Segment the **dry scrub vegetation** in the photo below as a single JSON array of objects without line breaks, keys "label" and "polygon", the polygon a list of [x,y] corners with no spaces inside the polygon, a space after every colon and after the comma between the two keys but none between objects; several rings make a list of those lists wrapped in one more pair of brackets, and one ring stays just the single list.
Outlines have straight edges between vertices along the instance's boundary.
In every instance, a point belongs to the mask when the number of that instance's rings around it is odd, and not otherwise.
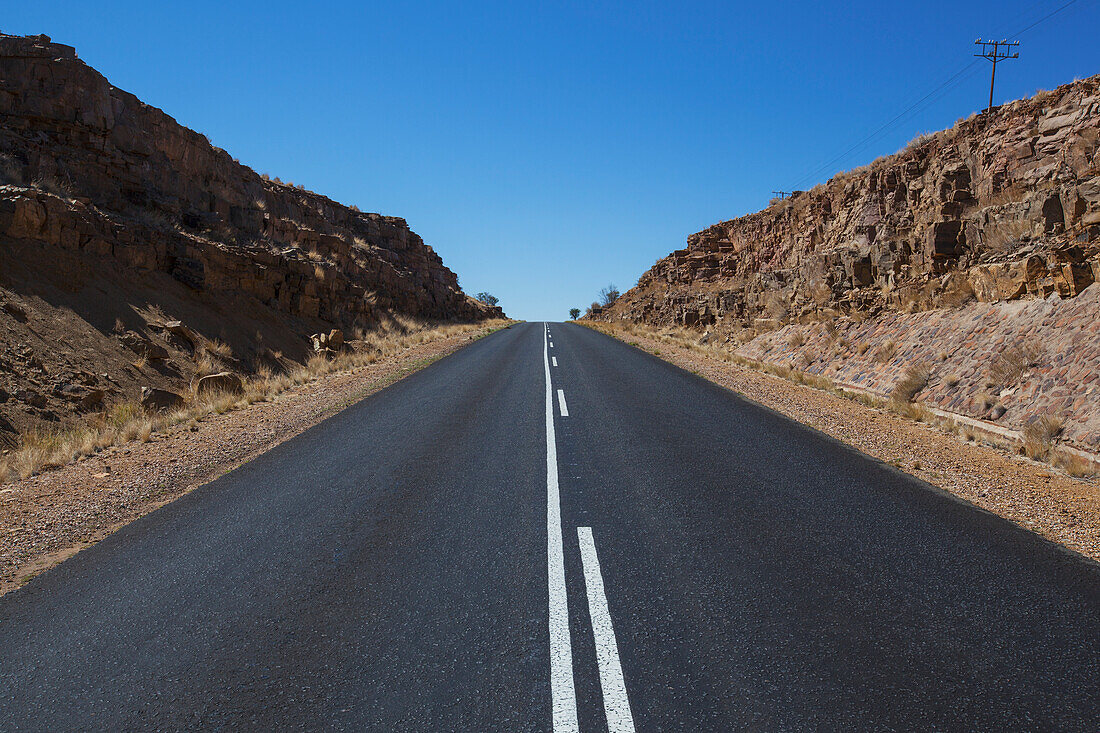
[{"label": "dry scrub vegetation", "polygon": [[[914,400],[917,394],[930,383],[936,372],[933,364],[923,363],[913,364],[902,375],[888,399],[864,392],[843,388],[825,376],[808,373],[798,368],[812,363],[814,357],[801,354],[796,362],[780,365],[753,360],[735,353],[730,345],[717,338],[701,340],[697,332],[682,328],[671,327],[657,328],[643,324],[610,324],[599,322],[585,321],[581,324],[638,346],[629,336],[634,335],[679,347],[722,361],[774,375],[792,382],[819,389],[872,408],[885,410],[953,432],[969,442],[976,442],[979,438],[976,430],[967,424],[939,416]],[[1035,416],[1025,429],[1019,445],[984,436],[986,443],[1056,466],[1075,478],[1091,478],[1097,474],[1088,461],[1072,453],[1055,450],[1063,420],[1055,416]],[[1026,370],[1041,358],[1042,348],[1037,343],[1029,342],[1009,347],[990,367],[990,382],[1015,383]],[[889,362],[897,352],[897,344],[886,340],[875,353],[875,362]],[[858,354],[866,353],[870,345],[862,344],[855,348]],[[946,375],[944,382],[958,384],[958,376]],[[792,346],[803,343],[804,339],[793,337],[787,343]],[[996,399],[987,395],[991,406]]]},{"label": "dry scrub vegetation", "polygon": [[[343,352],[331,359],[316,354],[305,363],[280,373],[265,366],[243,381],[243,391],[239,393],[211,390],[197,393],[194,382],[184,395],[184,405],[179,409],[167,412],[148,413],[136,402],[120,402],[76,426],[57,432],[30,432],[21,436],[20,446],[0,458],[0,482],[28,478],[44,470],[64,465],[109,447],[137,440],[149,442],[154,434],[181,423],[194,423],[212,414],[220,414],[255,403],[268,401],[291,388],[313,381],[328,374],[372,364],[395,355],[414,345],[447,338],[482,329],[496,330],[509,325],[511,320],[487,321],[477,324],[432,324],[398,316],[377,330],[356,333],[358,344],[356,350]],[[196,365],[199,376],[219,371],[218,358],[231,358],[231,349],[225,344],[217,340],[205,342],[197,354]]]}]

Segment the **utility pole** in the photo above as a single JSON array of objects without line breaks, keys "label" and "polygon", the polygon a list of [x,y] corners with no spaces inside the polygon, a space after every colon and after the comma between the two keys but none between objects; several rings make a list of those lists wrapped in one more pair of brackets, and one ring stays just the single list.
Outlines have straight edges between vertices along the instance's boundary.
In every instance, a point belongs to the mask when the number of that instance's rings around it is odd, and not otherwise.
[{"label": "utility pole", "polygon": [[1019,52],[1009,52],[1020,44],[1018,40],[1010,42],[1006,40],[997,41],[993,40],[983,40],[979,38],[975,41],[975,45],[981,45],[983,49],[981,53],[974,54],[974,56],[986,58],[992,62],[992,70],[988,111],[992,109],[996,66],[998,61],[1019,58]]}]

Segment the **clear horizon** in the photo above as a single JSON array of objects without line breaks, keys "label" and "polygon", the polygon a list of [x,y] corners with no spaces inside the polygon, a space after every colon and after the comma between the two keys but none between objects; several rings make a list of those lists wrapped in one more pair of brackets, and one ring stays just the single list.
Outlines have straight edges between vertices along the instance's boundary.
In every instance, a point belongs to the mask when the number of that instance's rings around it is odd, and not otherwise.
[{"label": "clear horizon", "polygon": [[[468,294],[491,291],[512,318],[564,321],[571,307],[585,308],[612,281],[624,292],[659,258],[680,247],[697,230],[765,207],[774,190],[804,189],[905,146],[917,134],[942,129],[984,107],[988,96],[989,64],[973,57],[973,39],[1020,34],[1020,58],[999,66],[995,100],[998,104],[1100,72],[1100,53],[1093,34],[1100,25],[1100,3],[1086,1],[1056,2],[977,3],[967,7],[936,1],[916,9],[860,2],[840,9],[798,1],[764,8],[740,3],[561,4],[552,9],[496,4],[409,3],[398,7],[370,4],[268,4],[263,11],[199,2],[180,8],[132,3],[44,3],[7,9],[0,32],[45,35],[68,45],[111,82],[203,134],[252,168],[370,211],[403,217],[442,257]],[[855,145],[891,120],[893,124],[865,144]],[[900,114],[934,89],[923,105]]]}]

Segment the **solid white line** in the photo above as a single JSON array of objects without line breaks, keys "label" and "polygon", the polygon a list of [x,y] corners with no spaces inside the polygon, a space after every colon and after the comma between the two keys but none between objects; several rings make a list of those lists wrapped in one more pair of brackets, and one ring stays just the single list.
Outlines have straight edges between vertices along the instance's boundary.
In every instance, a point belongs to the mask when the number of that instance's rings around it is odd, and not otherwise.
[{"label": "solid white line", "polygon": [[553,731],[557,733],[576,733],[579,729],[573,671],[565,573],[553,406],[552,386],[548,353],[548,339],[544,339],[546,447],[547,453],[547,535],[549,607],[550,677]]},{"label": "solid white line", "polygon": [[600,681],[609,733],[631,733],[635,730],[619,657],[615,635],[604,591],[604,586],[591,528],[578,526],[578,536],[589,606],[589,613],[593,629]]},{"label": "solid white line", "polygon": [[557,392],[559,403],[561,415],[563,417],[568,417],[569,415],[565,399],[564,392],[562,389],[558,389]]},{"label": "solid white line", "polygon": [[556,357],[552,357],[552,366],[556,367],[558,366]]}]

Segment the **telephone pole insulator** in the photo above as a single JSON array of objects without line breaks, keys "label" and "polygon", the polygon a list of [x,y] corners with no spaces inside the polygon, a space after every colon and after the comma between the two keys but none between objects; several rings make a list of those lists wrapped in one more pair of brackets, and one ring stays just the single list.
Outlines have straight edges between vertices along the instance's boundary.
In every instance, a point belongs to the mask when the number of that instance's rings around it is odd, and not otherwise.
[{"label": "telephone pole insulator", "polygon": [[1008,59],[1015,59],[1019,57],[1019,52],[1012,50],[1019,46],[1019,41],[995,40],[983,40],[979,38],[974,43],[982,46],[982,52],[974,54],[975,57],[982,57],[992,61],[992,70],[988,111],[992,109],[996,67],[997,62]]}]

